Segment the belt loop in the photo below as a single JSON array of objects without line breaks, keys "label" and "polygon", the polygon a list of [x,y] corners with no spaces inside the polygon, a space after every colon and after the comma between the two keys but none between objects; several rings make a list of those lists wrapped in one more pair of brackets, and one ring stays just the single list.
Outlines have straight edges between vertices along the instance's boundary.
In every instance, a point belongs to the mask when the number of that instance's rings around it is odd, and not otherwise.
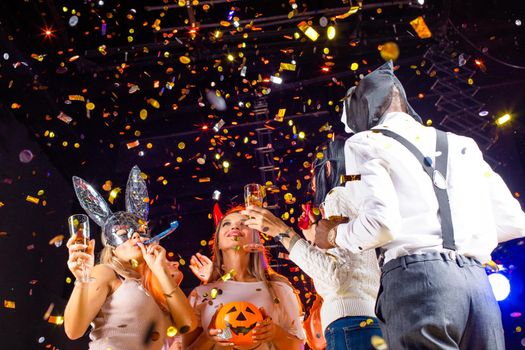
[{"label": "belt loop", "polygon": [[403,269],[404,270],[408,269],[407,268],[406,256],[402,256],[404,257],[401,257],[401,265]]}]

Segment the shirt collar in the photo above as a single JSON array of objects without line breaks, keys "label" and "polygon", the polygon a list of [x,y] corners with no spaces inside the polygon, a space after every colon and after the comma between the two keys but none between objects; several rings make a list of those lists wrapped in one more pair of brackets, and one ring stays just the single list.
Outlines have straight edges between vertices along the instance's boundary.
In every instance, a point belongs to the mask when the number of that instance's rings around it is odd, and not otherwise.
[{"label": "shirt collar", "polygon": [[382,117],[379,122],[377,126],[382,125],[388,122],[398,122],[405,121],[403,122],[413,121],[414,119],[408,114],[404,112],[389,112]]}]

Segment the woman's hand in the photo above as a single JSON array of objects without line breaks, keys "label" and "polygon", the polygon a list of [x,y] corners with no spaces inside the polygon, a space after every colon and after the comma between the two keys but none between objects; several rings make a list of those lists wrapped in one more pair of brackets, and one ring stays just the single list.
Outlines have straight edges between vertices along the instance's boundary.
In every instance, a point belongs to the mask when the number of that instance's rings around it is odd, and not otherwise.
[{"label": "woman's hand", "polygon": [[146,263],[151,270],[155,275],[169,271],[168,266],[168,262],[166,258],[166,250],[161,246],[157,243],[153,243],[147,246],[145,246],[142,242],[138,242],[137,244],[141,250],[144,259]]},{"label": "woman's hand", "polygon": [[211,277],[213,270],[213,262],[206,256],[199,253],[192,256],[190,260],[190,264],[189,268],[198,279],[204,283],[207,283]]},{"label": "woman's hand", "polygon": [[276,324],[272,320],[272,318],[268,316],[263,308],[260,308],[261,313],[262,313],[264,318],[262,322],[258,322],[256,326],[253,330],[253,337],[254,341],[258,343],[262,343],[273,342],[277,333],[277,328]]},{"label": "woman's hand", "polygon": [[241,214],[245,215],[251,218],[245,221],[245,225],[251,228],[268,235],[274,237],[283,232],[287,231],[289,228],[284,222],[272,214],[269,210],[262,208],[254,206],[250,206],[245,210],[241,211]]},{"label": "woman's hand", "polygon": [[225,338],[221,336],[223,334],[223,330],[214,328],[215,327],[216,319],[218,312],[219,308],[215,313],[212,318],[209,324],[208,329],[206,334],[209,339],[213,342],[215,347],[222,348],[233,349],[231,348],[235,345],[229,339],[225,339]]},{"label": "woman's hand", "polygon": [[89,241],[89,245],[81,244],[75,244],[76,237],[71,237],[68,241],[66,245],[68,249],[69,253],[69,257],[67,263],[69,269],[74,276],[78,280],[82,280],[84,276],[88,276],[90,275],[94,265],[94,255],[95,241],[94,239]]},{"label": "woman's hand", "polygon": [[183,279],[183,274],[179,269],[179,262],[173,261],[168,261],[167,264],[168,270],[172,278],[177,285],[180,285]]}]

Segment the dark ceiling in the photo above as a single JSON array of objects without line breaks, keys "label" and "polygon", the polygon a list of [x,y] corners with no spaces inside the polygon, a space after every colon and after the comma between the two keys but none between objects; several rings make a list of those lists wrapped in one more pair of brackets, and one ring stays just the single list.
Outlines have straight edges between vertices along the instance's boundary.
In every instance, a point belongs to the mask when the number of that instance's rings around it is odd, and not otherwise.
[{"label": "dark ceiling", "polygon": [[[275,193],[271,199],[292,224],[298,213],[298,204],[305,201],[309,177],[309,166],[315,146],[342,130],[339,120],[340,98],[365,74],[384,62],[377,47],[388,42],[396,42],[400,53],[395,65],[412,104],[424,119],[449,130],[475,137],[516,196],[525,192],[524,174],[525,156],[525,50],[524,17],[521,1],[426,1],[422,6],[416,1],[363,1],[359,11],[341,19],[357,1],[225,1],[164,1],[105,1],[14,0],[0,2],[0,136],[0,160],[7,162],[25,148],[45,159],[67,185],[72,174],[89,180],[106,198],[112,188],[123,187],[130,168],[136,163],[147,174],[152,207],[150,216],[153,224],[163,228],[174,218],[198,220],[205,228],[203,234],[191,236],[197,243],[209,235],[213,190],[222,191],[221,206],[242,202],[242,188],[245,183],[269,180]],[[16,193],[4,179],[23,178],[16,168],[36,166],[34,162],[0,168],[0,202],[9,205],[8,193]],[[422,15],[433,34],[428,40],[419,38],[409,22]],[[12,139],[18,134],[10,132],[14,121],[21,123],[29,135],[26,148]],[[306,37],[297,26],[305,20],[321,34],[315,42]],[[69,191],[62,204],[69,210],[81,210]],[[513,119],[502,127],[495,127],[494,120],[508,111]],[[334,40],[327,39],[324,20],[338,31]],[[181,256],[190,256],[196,247],[189,245],[177,248]],[[124,203],[118,194],[114,206],[118,211]],[[270,76],[281,76],[281,85],[271,81]],[[223,119],[224,125],[217,132],[212,128]],[[56,225],[55,234],[64,227],[63,222]],[[284,121],[274,120],[281,110]],[[17,202],[22,212],[27,202]],[[101,187],[110,180],[113,187]],[[438,88],[446,83],[448,90]]]}]

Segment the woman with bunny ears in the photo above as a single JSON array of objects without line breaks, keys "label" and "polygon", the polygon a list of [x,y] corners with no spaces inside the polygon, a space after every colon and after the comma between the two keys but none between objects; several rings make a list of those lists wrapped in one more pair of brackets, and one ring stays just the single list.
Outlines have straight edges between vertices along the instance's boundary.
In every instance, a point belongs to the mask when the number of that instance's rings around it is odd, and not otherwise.
[{"label": "woman with bunny ears", "polygon": [[[104,199],[90,184],[77,177],[73,177],[74,189],[82,207],[93,221],[102,227],[102,240],[104,247],[100,255],[100,263],[94,266],[94,240],[90,241],[88,246],[74,243],[74,238],[68,241],[69,256],[68,267],[77,279],[64,313],[64,327],[68,338],[75,339],[81,337],[92,323],[89,349],[96,350],[146,349],[151,350],[158,350],[166,345],[165,339],[169,327],[175,327],[179,333],[186,333],[194,328],[195,318],[192,308],[178,285],[183,277],[179,270],[166,259],[166,250],[156,243],[145,246],[143,242],[150,237],[147,228],[148,204],[148,195],[146,185],[139,168],[135,166],[131,170],[128,180],[126,192],[126,211],[113,213]],[[82,266],[88,271],[92,281],[85,283],[81,282]]]}]

